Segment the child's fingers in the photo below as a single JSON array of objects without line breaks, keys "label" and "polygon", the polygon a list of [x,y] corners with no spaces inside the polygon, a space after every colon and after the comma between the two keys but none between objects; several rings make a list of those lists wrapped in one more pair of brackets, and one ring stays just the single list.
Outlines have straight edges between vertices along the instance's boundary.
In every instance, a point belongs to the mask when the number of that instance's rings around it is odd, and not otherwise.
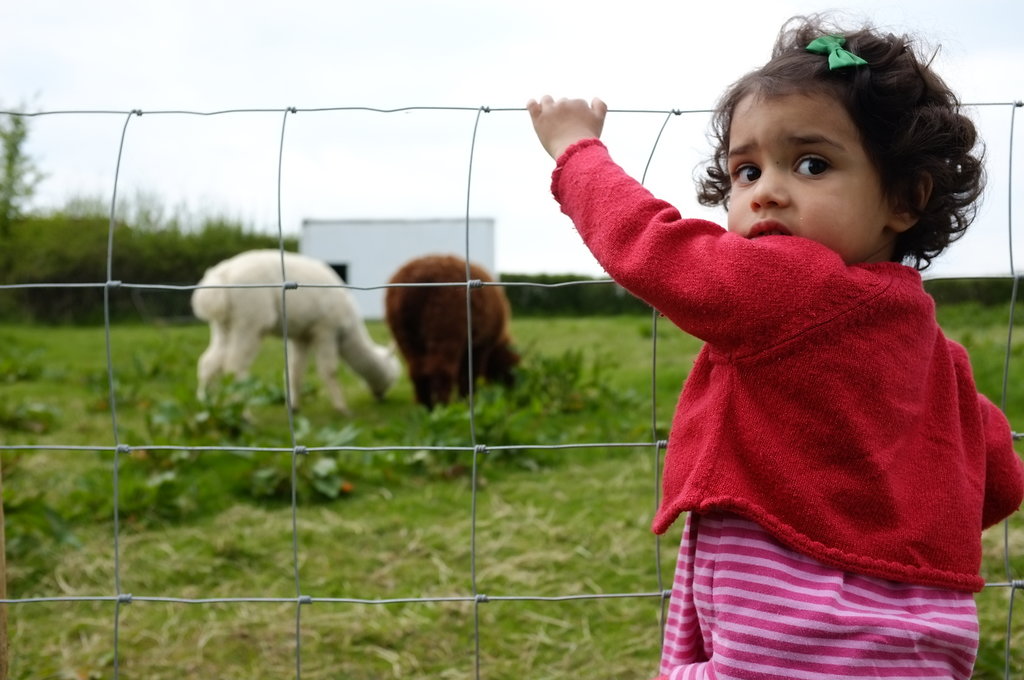
[{"label": "child's fingers", "polygon": [[593,98],[589,105],[583,100],[562,98],[556,102],[551,95],[544,95],[539,100],[531,98],[526,104],[526,108],[534,118],[546,110],[557,109],[577,110],[588,108],[598,117],[603,119],[607,112],[607,106],[605,102],[597,97]]},{"label": "child's fingers", "polygon": [[553,98],[549,95],[544,95],[539,100],[531,99],[526,103],[526,108],[533,118],[535,119],[542,113],[545,108],[549,108],[553,103]]}]

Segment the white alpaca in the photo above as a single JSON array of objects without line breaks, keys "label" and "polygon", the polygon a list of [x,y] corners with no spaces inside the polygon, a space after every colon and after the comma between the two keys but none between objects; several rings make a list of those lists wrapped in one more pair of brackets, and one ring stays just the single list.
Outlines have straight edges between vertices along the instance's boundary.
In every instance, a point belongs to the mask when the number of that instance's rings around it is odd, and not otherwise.
[{"label": "white alpaca", "polygon": [[[190,298],[194,315],[210,324],[211,342],[198,361],[198,397],[203,398],[210,381],[222,373],[243,377],[257,355],[263,336],[282,335],[282,280],[302,284],[317,284],[313,287],[300,286],[286,291],[289,388],[292,408],[297,408],[310,349],[314,354],[317,369],[335,409],[346,414],[348,408],[336,375],[339,356],[364,380],[377,398],[382,398],[400,375],[401,365],[393,348],[378,346],[371,338],[348,290],[340,287],[316,287],[343,285],[342,279],[324,262],[291,252],[284,252],[284,280],[282,276],[282,255],[279,250],[249,250],[223,261],[206,271],[199,286],[248,285],[242,288],[222,287],[196,288]],[[261,283],[267,287],[250,287]]]}]

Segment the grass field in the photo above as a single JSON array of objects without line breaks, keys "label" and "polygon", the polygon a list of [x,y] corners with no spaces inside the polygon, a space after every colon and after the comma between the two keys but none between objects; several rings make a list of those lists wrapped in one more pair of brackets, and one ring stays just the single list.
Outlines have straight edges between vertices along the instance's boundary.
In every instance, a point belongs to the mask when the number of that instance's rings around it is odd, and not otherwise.
[{"label": "grass field", "polygon": [[[537,678],[648,678],[657,668],[661,603],[656,597],[544,600],[556,596],[657,593],[670,582],[680,527],[673,527],[658,547],[648,527],[654,506],[656,456],[651,441],[665,437],[676,395],[700,345],[662,321],[657,324],[657,363],[652,362],[652,318],[514,319],[513,330],[525,359],[520,384],[509,392],[482,387],[472,419],[464,403],[427,413],[413,404],[407,380],[379,404],[346,372],[342,377],[354,413],[347,420],[331,412],[312,372],[301,412],[290,420],[281,394],[282,344],[266,341],[250,382],[223,387],[209,404],[194,399],[194,363],[208,339],[205,326],[114,326],[110,332],[115,400],[112,408],[103,328],[0,327],[0,444],[9,447],[3,451],[9,594],[11,598],[90,597],[129,593],[136,599],[118,608],[118,651],[120,678],[290,678],[296,675],[296,628],[301,632],[301,678],[475,678]],[[11,678],[87,679],[112,677],[116,603],[81,600],[16,604],[10,607]],[[982,391],[1001,401],[1007,311],[962,305],[940,310],[947,331],[970,348]],[[976,678],[1002,678],[1010,590],[990,587],[978,596],[983,641]],[[1014,339],[1007,410],[1018,431],[1024,421],[1024,396],[1013,392],[1024,376],[1024,342]],[[986,534],[983,574],[991,582],[1006,581],[1002,527]],[[1008,529],[1013,578],[1024,570],[1024,527],[1016,516]],[[118,459],[118,552],[114,551],[114,445],[132,447]],[[321,448],[297,459],[294,544],[292,498],[292,444]],[[1013,631],[1013,673],[1024,672],[1024,635]],[[503,448],[479,456],[474,491],[474,442]],[[195,604],[144,598],[231,599]],[[585,448],[546,449],[537,444],[582,444]],[[298,592],[315,600],[298,608],[293,601]],[[372,323],[370,332],[384,341],[385,329]],[[202,450],[163,448],[172,445],[216,447]],[[636,442],[638,446],[597,446],[608,442]]]}]

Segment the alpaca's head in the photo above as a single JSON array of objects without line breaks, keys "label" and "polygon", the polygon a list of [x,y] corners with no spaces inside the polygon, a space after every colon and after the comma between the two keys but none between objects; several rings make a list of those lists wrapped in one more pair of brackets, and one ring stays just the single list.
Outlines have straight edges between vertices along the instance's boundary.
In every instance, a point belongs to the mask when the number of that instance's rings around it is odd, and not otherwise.
[{"label": "alpaca's head", "polygon": [[402,364],[396,353],[395,343],[391,343],[387,346],[375,346],[373,350],[377,359],[374,363],[375,369],[366,377],[366,381],[372,392],[377,399],[382,399],[402,373]]}]

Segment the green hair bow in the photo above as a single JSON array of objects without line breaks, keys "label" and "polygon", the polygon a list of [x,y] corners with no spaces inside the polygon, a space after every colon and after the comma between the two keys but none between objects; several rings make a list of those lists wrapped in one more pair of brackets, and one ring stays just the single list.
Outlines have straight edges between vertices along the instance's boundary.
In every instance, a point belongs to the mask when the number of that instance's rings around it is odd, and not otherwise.
[{"label": "green hair bow", "polygon": [[867,65],[867,61],[843,48],[842,46],[846,41],[844,37],[836,35],[826,35],[816,39],[807,45],[806,49],[812,53],[828,55],[828,62],[830,70]]}]

